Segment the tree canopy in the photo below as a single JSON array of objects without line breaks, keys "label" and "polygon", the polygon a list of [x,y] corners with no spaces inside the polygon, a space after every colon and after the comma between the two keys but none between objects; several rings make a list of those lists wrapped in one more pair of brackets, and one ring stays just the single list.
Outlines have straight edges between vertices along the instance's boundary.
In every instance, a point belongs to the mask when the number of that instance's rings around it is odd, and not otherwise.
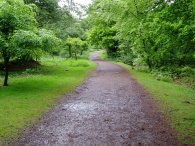
[{"label": "tree canopy", "polygon": [[54,46],[55,48],[55,42],[57,42],[57,39],[53,33],[46,30],[40,29],[37,26],[37,22],[35,17],[36,13],[34,12],[34,8],[36,8],[36,5],[30,5],[24,4],[24,2],[20,0],[5,0],[7,1],[2,1],[0,4],[1,9],[0,10],[0,43],[1,41],[0,53],[4,61],[4,67],[5,75],[4,86],[8,86],[8,65],[10,60],[18,58],[19,59],[23,59],[23,61],[28,60],[34,58],[36,58],[41,55],[41,52],[47,52],[51,51]]},{"label": "tree canopy", "polygon": [[146,1],[138,0],[94,0],[94,1],[88,12],[88,20],[93,24],[88,34],[88,38],[93,45],[99,46],[99,45],[108,50],[108,55],[114,56],[123,61],[132,65],[137,66],[141,65],[146,66],[150,69],[156,68],[160,68],[164,66],[178,66],[195,65],[195,38],[194,40],[195,32],[195,27],[194,23],[195,19],[195,6],[193,0],[177,0],[173,1],[155,0],[144,0]]}]

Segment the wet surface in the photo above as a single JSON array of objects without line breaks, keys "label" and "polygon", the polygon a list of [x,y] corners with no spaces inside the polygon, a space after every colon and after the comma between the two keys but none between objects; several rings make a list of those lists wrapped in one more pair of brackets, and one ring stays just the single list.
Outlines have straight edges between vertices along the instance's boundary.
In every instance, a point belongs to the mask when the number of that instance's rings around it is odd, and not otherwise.
[{"label": "wet surface", "polygon": [[158,111],[158,109],[146,92],[133,80],[127,71],[118,66],[111,63],[99,60],[97,53],[94,53],[89,57],[97,63],[97,70],[92,75],[81,87],[77,88],[75,92],[68,95],[59,102],[61,103],[40,119],[40,123],[27,130],[19,140],[15,141],[13,145],[24,146],[158,146],[156,145],[168,146],[179,145],[172,135],[167,125]]}]

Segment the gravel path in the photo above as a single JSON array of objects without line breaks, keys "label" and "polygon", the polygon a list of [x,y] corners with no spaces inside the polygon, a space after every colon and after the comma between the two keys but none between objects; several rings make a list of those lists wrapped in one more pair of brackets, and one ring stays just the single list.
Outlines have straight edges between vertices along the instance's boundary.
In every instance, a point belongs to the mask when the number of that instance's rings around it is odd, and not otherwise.
[{"label": "gravel path", "polygon": [[171,133],[169,128],[158,111],[157,107],[147,93],[131,77],[127,71],[117,65],[108,62],[102,61],[98,59],[98,52],[92,53],[90,58],[97,63],[97,68],[92,75],[81,87],[77,88],[75,92],[68,95],[63,99],[61,100],[59,105],[55,107],[40,120],[40,122],[24,132],[23,137],[16,141],[13,145],[22,146],[159,146],[170,146],[179,145],[177,141]]}]

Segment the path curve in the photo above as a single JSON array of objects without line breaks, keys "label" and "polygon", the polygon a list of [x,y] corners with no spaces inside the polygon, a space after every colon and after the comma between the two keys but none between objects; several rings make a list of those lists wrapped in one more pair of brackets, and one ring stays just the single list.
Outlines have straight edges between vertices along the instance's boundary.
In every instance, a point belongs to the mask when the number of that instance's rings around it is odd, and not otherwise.
[{"label": "path curve", "polygon": [[159,146],[170,146],[179,145],[174,137],[171,133],[166,123],[158,111],[158,109],[145,91],[136,82],[129,74],[126,70],[118,66],[108,62],[100,60],[97,52],[91,54],[90,58],[97,64],[97,68],[92,75],[81,87],[77,88],[75,92],[68,95],[49,113],[42,117],[39,124],[34,126],[25,132],[23,137],[16,141],[13,145],[22,146]]}]

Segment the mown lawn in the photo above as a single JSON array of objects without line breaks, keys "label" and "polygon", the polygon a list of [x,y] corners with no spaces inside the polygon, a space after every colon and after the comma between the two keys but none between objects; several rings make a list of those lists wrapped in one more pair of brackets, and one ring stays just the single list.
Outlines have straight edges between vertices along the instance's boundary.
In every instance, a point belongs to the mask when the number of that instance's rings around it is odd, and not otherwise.
[{"label": "mown lawn", "polygon": [[151,74],[137,71],[131,69],[131,67],[122,63],[117,63],[120,65],[128,69],[133,76],[140,84],[144,86],[147,91],[152,95],[154,99],[160,106],[162,113],[171,121],[171,125],[175,130],[178,134],[178,136],[182,143],[188,145],[195,145],[195,90],[185,87],[181,85],[178,85],[174,83],[161,81],[156,80]]},{"label": "mown lawn", "polygon": [[[64,94],[71,91],[85,79],[91,70],[95,68],[94,64],[86,60],[80,60],[76,61],[74,60],[52,59],[47,59],[41,62],[42,66],[35,69],[26,70],[26,71],[18,73],[11,73],[11,76],[9,80],[9,87],[4,87],[0,86],[0,142],[10,137],[16,136],[17,132],[24,127],[29,124],[34,120],[36,120],[40,117],[42,113],[48,110],[48,108],[55,104],[58,99],[64,96]],[[2,75],[0,81],[2,84]]]}]

